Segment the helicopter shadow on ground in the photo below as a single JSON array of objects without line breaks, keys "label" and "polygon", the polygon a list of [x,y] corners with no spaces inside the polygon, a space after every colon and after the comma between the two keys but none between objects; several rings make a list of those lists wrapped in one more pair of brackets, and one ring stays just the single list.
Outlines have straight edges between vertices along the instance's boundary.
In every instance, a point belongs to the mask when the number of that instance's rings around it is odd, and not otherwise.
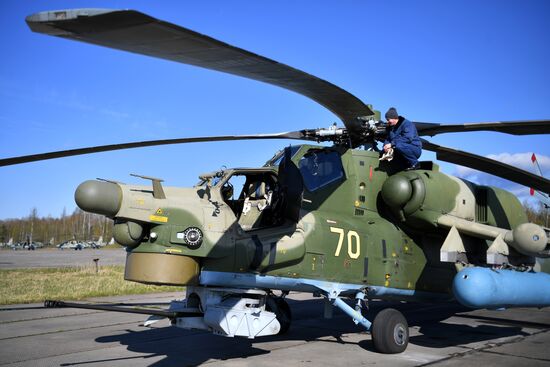
[{"label": "helicopter shadow on ground", "polygon": [[[170,327],[150,328],[138,331],[128,330],[123,333],[96,338],[97,343],[116,343],[127,346],[127,350],[142,355],[84,362],[66,363],[62,366],[75,366],[93,363],[113,363],[124,360],[155,358],[162,357],[151,366],[161,367],[177,365],[197,365],[212,360],[245,359],[249,357],[270,353],[270,349],[278,349],[285,346],[297,345],[314,341],[321,341],[325,343],[354,344],[367,351],[374,352],[374,347],[370,337],[363,328],[356,325],[344,314],[336,310],[332,319],[322,319],[323,301],[317,299],[300,301],[289,301],[293,314],[293,325],[285,335],[259,338],[252,340],[241,338],[225,338],[202,331],[191,331]],[[409,321],[409,326],[419,326],[420,335],[413,336],[410,340],[411,344],[433,348],[442,348],[495,339],[508,336],[525,335],[520,326],[509,327],[503,318],[500,324],[498,318],[493,318],[493,325],[482,325],[474,326],[444,322],[457,313],[467,311],[464,307],[452,303],[433,305],[428,304],[373,302],[367,316],[372,320],[376,313],[387,307],[394,307],[404,313]],[[351,340],[344,335],[353,333],[361,333],[363,337],[361,341]]]},{"label": "helicopter shadow on ground", "polygon": [[155,358],[162,357],[162,359],[150,365],[158,367],[199,365],[210,360],[220,360],[243,359],[254,356],[271,353],[269,349],[263,347],[264,343],[283,343],[287,345],[294,345],[327,338],[327,342],[345,343],[342,339],[342,334],[364,331],[355,325],[344,314],[336,314],[332,320],[324,320],[319,317],[312,319],[312,315],[322,315],[323,309],[323,303],[319,300],[307,300],[305,301],[290,301],[295,320],[289,332],[284,335],[278,336],[264,337],[252,340],[244,338],[228,338],[217,336],[205,331],[192,331],[169,327],[149,328],[138,331],[132,330],[127,330],[119,334],[100,337],[94,340],[99,343],[117,343],[127,346],[126,350],[143,355],[82,362],[65,363],[61,366],[76,366],[97,363],[115,363],[123,360]]},{"label": "helicopter shadow on ground", "polygon": [[465,324],[445,323],[431,323],[420,326],[419,331],[420,335],[410,337],[410,343],[415,345],[432,348],[443,348],[468,344],[515,336],[524,336],[529,335],[524,332],[520,326],[504,326],[500,323],[496,323],[492,325],[483,324],[474,326]]},{"label": "helicopter shadow on ground", "polygon": [[[366,316],[372,321],[377,313],[388,307],[394,308],[402,312],[405,316],[410,328],[414,327],[419,334],[411,336],[409,342],[414,345],[431,348],[445,348],[463,345],[471,343],[482,342],[510,336],[528,335],[522,329],[521,324],[517,323],[511,328],[509,321],[503,318],[491,318],[491,325],[483,325],[473,326],[463,323],[457,324],[455,320],[448,322],[449,318],[473,311],[455,302],[439,303],[412,303],[372,302],[369,312]],[[367,336],[364,340],[359,342],[359,346],[366,350],[376,352],[371,337]],[[469,315],[464,319],[477,320],[487,323],[485,318]]]}]

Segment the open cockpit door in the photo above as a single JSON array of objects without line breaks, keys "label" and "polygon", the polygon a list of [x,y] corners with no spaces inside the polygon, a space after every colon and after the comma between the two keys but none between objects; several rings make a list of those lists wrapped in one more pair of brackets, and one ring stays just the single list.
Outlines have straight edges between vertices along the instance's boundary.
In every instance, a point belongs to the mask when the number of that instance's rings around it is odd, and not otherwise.
[{"label": "open cockpit door", "polygon": [[303,180],[300,171],[291,159],[292,155],[291,148],[287,147],[284,151],[283,157],[278,168],[278,172],[279,184],[283,201],[281,205],[282,209],[283,217],[296,223],[299,219],[303,190]]}]

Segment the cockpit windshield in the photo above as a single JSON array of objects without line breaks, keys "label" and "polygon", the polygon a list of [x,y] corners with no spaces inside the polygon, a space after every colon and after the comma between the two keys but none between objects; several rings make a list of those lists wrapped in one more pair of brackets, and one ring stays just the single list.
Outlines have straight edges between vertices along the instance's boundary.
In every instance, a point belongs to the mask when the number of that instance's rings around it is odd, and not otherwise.
[{"label": "cockpit windshield", "polygon": [[299,160],[299,169],[301,173],[305,187],[311,192],[315,191],[339,180],[344,177],[344,172],[340,156],[337,152],[328,150],[311,150]]},{"label": "cockpit windshield", "polygon": [[[282,151],[277,152],[274,157],[273,157],[268,161],[264,164],[264,167],[275,166],[279,166],[279,165],[283,158],[284,154],[284,150],[280,150]],[[295,155],[302,146],[300,145],[292,145],[294,146],[290,146],[290,151],[291,159]]]}]

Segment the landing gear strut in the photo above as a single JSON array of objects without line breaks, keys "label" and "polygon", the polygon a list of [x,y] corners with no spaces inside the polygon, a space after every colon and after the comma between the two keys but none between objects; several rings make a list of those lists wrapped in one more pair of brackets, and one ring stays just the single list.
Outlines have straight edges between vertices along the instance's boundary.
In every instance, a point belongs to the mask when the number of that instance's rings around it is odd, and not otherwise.
[{"label": "landing gear strut", "polygon": [[361,301],[365,299],[363,292],[358,292],[356,298],[358,303],[355,309],[351,307],[334,293],[332,300],[327,296],[334,306],[339,308],[352,318],[355,324],[360,324],[371,333],[375,349],[380,353],[391,354],[400,353],[404,351],[407,347],[409,339],[409,333],[408,324],[402,313],[392,308],[384,309],[377,315],[372,323],[362,315],[361,308]]},{"label": "landing gear strut", "polygon": [[282,297],[276,297],[272,295],[267,298],[266,303],[266,310],[275,313],[277,321],[279,321],[280,325],[280,330],[277,335],[281,335],[287,332],[290,326],[292,317],[290,308],[286,300]]}]

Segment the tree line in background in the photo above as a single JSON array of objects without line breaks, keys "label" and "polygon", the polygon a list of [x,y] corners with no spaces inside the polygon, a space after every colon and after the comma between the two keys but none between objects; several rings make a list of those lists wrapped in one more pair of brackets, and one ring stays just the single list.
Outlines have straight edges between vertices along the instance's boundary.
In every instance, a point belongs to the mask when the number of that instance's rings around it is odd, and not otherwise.
[{"label": "tree line in background", "polygon": [[[14,243],[34,241],[35,242],[41,242],[47,245],[56,245],[70,240],[85,241],[91,240],[96,242],[101,236],[106,243],[112,238],[113,230],[113,221],[104,216],[85,212],[77,207],[72,214],[67,215],[65,210],[60,218],[46,217],[38,217],[36,208],[33,208],[29,216],[21,219],[14,219],[0,220],[0,243],[6,243],[12,238]],[[525,202],[523,205],[527,214],[529,221],[547,227],[549,218],[549,207],[540,201],[536,206]]]},{"label": "tree line in background", "polygon": [[88,213],[76,208],[72,214],[68,215],[64,209],[60,218],[49,217],[38,217],[36,208],[33,208],[29,216],[21,219],[14,219],[0,220],[0,243],[7,243],[11,238],[14,243],[35,242],[41,242],[46,245],[56,245],[70,240],[85,241],[91,240],[96,242],[101,236],[105,242],[109,242],[112,237],[113,229],[113,221],[102,215]]},{"label": "tree line in background", "polygon": [[539,201],[536,205],[532,205],[526,202],[524,202],[523,206],[526,212],[529,221],[538,224],[542,226],[548,227],[549,223],[550,206],[547,204]]}]

